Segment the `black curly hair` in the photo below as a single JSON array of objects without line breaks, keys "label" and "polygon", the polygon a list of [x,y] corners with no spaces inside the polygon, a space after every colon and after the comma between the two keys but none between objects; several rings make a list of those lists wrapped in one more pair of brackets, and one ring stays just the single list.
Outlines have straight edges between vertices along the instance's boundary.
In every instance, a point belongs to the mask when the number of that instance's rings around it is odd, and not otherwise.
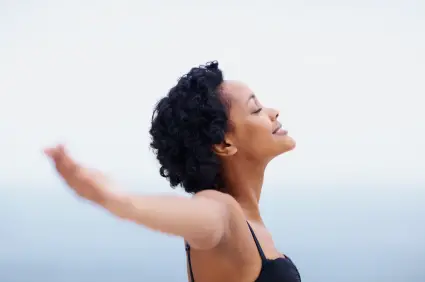
[{"label": "black curly hair", "polygon": [[219,69],[217,60],[200,66],[193,68],[185,75],[179,79],[177,85],[170,90],[167,96],[161,99],[156,106],[153,113],[150,132],[151,138],[150,146],[154,151],[161,167],[159,171],[161,176],[167,178],[171,187],[181,186],[189,193],[196,193],[203,190],[210,189],[221,190],[224,184],[222,178],[220,160],[213,150],[213,144],[221,144],[228,129],[228,106],[221,92],[220,87],[223,82],[223,72]]}]

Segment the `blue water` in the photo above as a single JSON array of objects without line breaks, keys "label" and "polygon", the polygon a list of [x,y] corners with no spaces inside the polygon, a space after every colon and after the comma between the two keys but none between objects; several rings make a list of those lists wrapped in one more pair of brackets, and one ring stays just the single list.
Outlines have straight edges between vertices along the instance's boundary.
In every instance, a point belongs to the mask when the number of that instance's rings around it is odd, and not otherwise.
[{"label": "blue water", "polygon": [[[305,282],[349,282],[353,281],[382,282],[425,282],[425,192],[420,186],[394,187],[372,187],[371,188],[343,187],[309,189],[304,187],[293,187],[289,190],[272,189],[265,191],[261,206],[267,225],[271,230],[278,247],[296,262]],[[149,231],[131,223],[118,220],[101,210],[73,197],[64,189],[55,189],[55,193],[38,193],[36,187],[26,189],[1,189],[0,220],[2,224],[0,235],[0,282],[77,282],[187,281],[183,243],[180,239]]]}]

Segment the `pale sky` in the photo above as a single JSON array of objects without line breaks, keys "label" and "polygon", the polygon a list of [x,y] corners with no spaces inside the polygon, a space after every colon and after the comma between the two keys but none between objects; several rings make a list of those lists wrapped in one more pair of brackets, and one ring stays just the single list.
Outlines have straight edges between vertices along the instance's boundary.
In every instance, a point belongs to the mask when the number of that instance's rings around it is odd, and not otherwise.
[{"label": "pale sky", "polygon": [[[263,103],[281,109],[281,121],[298,143],[296,150],[274,161],[268,172],[267,182],[302,182],[313,186],[333,180],[348,183],[372,183],[376,189],[387,184],[407,182],[425,187],[425,115],[423,111],[425,95],[425,1],[358,1],[263,1],[237,0],[195,1],[52,1],[0,1],[0,189],[6,191],[12,184],[22,184],[19,189],[40,189],[40,184],[56,183],[57,179],[41,153],[42,147],[63,141],[79,160],[105,171],[120,182],[156,183],[168,191],[168,184],[159,176],[157,163],[149,149],[148,131],[153,106],[181,76],[193,66],[218,59],[227,79],[242,80],[252,87]],[[142,191],[156,191],[157,187],[147,186]]]}]

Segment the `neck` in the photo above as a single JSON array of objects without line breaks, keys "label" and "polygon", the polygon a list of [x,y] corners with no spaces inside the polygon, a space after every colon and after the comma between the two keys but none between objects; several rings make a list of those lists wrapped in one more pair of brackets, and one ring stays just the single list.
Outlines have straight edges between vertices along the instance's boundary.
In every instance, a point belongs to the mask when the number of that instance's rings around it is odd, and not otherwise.
[{"label": "neck", "polygon": [[246,160],[227,160],[223,162],[223,171],[225,171],[224,178],[227,192],[235,198],[243,209],[245,214],[249,220],[257,221],[261,221],[261,218],[259,208],[259,204],[263,182],[265,169],[267,164],[259,164],[258,162]]}]

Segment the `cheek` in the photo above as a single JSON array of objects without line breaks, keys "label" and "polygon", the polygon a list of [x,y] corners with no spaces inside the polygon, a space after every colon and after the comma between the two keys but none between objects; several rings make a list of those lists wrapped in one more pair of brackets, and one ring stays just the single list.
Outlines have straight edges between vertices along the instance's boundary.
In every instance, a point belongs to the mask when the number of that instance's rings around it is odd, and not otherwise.
[{"label": "cheek", "polygon": [[273,137],[272,132],[271,134],[272,129],[272,125],[270,120],[259,117],[254,118],[250,121],[245,123],[239,137],[243,142],[245,148],[251,150],[262,150],[270,146],[270,142],[272,141]]},{"label": "cheek", "polygon": [[264,116],[257,116],[252,119],[246,125],[249,134],[264,138],[266,137],[270,137],[271,136],[272,128],[272,123],[268,117]]}]

